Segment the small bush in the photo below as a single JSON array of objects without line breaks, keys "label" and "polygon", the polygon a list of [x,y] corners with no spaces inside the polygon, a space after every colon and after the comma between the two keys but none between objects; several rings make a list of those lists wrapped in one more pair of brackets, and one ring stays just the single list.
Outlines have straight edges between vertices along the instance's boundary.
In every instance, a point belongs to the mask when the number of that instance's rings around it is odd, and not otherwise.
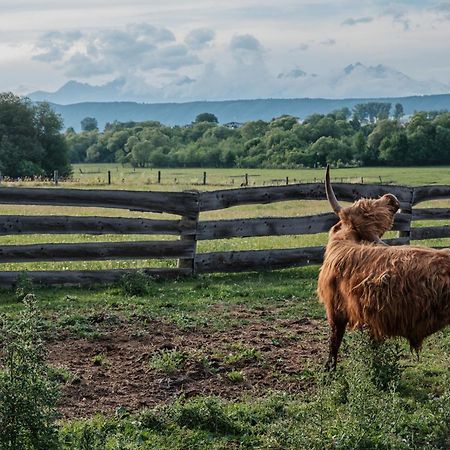
[{"label": "small bush", "polygon": [[121,288],[126,295],[133,296],[140,296],[149,294],[152,291],[154,279],[141,270],[126,273],[121,279],[119,284]]},{"label": "small bush", "polygon": [[57,416],[56,403],[58,396],[57,384],[50,380],[50,370],[45,364],[43,343],[39,334],[39,323],[40,319],[34,295],[29,294],[23,299],[25,308],[15,323],[8,320],[3,320],[2,340],[5,344],[2,359],[3,370],[0,374],[0,449],[5,450],[50,450],[58,447],[56,421]]}]

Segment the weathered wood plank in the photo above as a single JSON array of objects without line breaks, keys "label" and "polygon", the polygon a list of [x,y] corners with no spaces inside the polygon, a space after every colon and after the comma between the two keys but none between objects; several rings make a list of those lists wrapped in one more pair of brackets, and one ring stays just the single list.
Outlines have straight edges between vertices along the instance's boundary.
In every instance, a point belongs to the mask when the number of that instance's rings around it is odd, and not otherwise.
[{"label": "weathered wood plank", "polygon": [[[61,271],[27,271],[26,274],[33,283],[45,285],[88,285],[109,283],[113,283],[118,281],[126,274],[135,272],[139,270],[144,272],[150,276],[157,278],[185,276],[190,274],[189,270],[174,268],[148,268],[144,269],[126,269],[104,270]],[[18,276],[24,272],[14,271],[5,271],[0,273],[0,286],[5,287],[10,287],[16,284]]]},{"label": "weathered wood plank", "polygon": [[50,188],[20,188],[0,187],[0,203],[7,204],[22,204],[74,206],[114,208],[162,213],[163,212],[189,216],[198,209],[198,194],[194,192],[150,192],[138,191],[104,190],[68,189]]},{"label": "weathered wood plank", "polygon": [[450,186],[442,185],[437,186],[419,186],[414,188],[413,205],[417,204],[424,201],[431,200],[442,199],[446,199],[450,198]]},{"label": "weathered wood plank", "polygon": [[[201,253],[197,253],[195,260],[195,273],[230,272],[236,272],[265,270],[321,264],[324,256],[325,247],[320,246],[312,247],[282,249],[260,250],[221,252]],[[384,239],[384,241],[390,245],[403,245],[407,242],[407,238]]]},{"label": "weathered wood plank", "polygon": [[156,241],[87,243],[49,244],[13,245],[8,245],[0,247],[0,262],[20,262],[43,261],[84,261],[91,260],[130,259],[147,259],[155,258],[159,259],[176,258],[193,258],[193,244],[187,241],[175,240],[173,241]]},{"label": "weathered wood plank", "polygon": [[[226,190],[222,190],[207,192],[201,192],[199,197],[200,211],[206,211],[227,208],[240,205],[251,204],[265,204],[275,202],[293,200],[322,200],[326,199],[324,187],[322,183],[310,183],[308,184],[298,184],[286,186],[261,187]],[[412,201],[413,188],[401,186],[383,185],[355,184],[341,184],[337,183],[333,185],[337,198],[341,201],[348,201],[352,202],[362,197],[367,197],[376,198],[387,193],[392,193],[397,196],[402,205],[408,204]]]},{"label": "weathered wood plank", "polygon": [[410,240],[409,237],[399,237],[397,238],[392,238],[382,239],[385,243],[391,246],[395,246],[408,245]]},{"label": "weathered wood plank", "polygon": [[450,237],[450,226],[431,226],[427,227],[417,227],[411,229],[411,240],[418,240],[438,238],[446,238]]},{"label": "weathered wood plank", "polygon": [[[197,237],[198,240],[218,239],[238,237],[263,236],[313,234],[317,233],[328,232],[333,225],[337,223],[338,219],[334,213],[327,213],[310,216],[294,217],[269,217],[261,218],[224,220],[212,221],[199,221]],[[411,216],[407,214],[397,214],[395,220],[393,230],[409,230]]]},{"label": "weathered wood plank", "polygon": [[145,234],[178,235],[191,235],[195,233],[195,222],[187,220],[183,221],[179,220],[159,220],[135,218],[105,217],[85,216],[22,216],[0,215],[0,235],[31,234]]},{"label": "weathered wood plank", "polygon": [[238,251],[228,252],[199,253],[196,255],[195,264],[196,273],[223,272],[234,272],[264,270],[287,267],[302,266],[313,264],[321,264],[324,252],[324,247],[307,247],[303,248],[267,250]]},{"label": "weathered wood plank", "polygon": [[430,219],[435,220],[446,219],[450,219],[450,208],[415,208],[412,212],[412,220],[423,220]]}]

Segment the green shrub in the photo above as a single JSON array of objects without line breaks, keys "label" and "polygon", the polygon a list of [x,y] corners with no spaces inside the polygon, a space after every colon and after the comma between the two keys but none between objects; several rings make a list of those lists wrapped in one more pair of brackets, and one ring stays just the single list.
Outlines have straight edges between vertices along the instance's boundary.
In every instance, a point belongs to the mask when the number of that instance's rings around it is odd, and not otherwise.
[{"label": "green shrub", "polygon": [[5,450],[49,450],[58,447],[57,440],[57,430],[55,422],[57,417],[56,403],[58,395],[57,383],[50,381],[50,371],[45,362],[45,353],[42,340],[39,334],[39,323],[40,319],[34,295],[28,294],[24,299],[24,309],[15,323],[8,320],[3,320],[2,337],[4,348],[2,358],[3,370],[0,374],[0,449]]}]

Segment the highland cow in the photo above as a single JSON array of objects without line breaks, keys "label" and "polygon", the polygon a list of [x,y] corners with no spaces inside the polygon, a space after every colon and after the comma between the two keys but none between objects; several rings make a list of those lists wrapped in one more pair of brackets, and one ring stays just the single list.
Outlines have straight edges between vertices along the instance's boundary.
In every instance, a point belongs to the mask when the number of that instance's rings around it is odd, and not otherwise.
[{"label": "highland cow", "polygon": [[378,199],[360,199],[348,207],[340,207],[331,186],[328,166],[325,185],[327,197],[334,211],[340,220],[330,231],[323,264],[321,268],[318,283],[319,300],[324,304],[331,329],[329,356],[326,368],[335,368],[340,345],[346,329],[367,328],[375,341],[397,336],[407,338],[412,350],[419,352],[425,338],[450,324],[450,249],[439,250],[430,248],[409,246],[389,247],[380,238],[391,228],[400,203],[394,195],[387,194]]}]

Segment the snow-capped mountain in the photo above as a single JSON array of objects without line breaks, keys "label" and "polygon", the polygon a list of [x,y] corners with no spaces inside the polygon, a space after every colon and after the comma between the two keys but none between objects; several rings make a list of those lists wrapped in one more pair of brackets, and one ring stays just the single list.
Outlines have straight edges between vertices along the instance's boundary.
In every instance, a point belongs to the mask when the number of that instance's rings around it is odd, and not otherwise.
[{"label": "snow-capped mountain", "polygon": [[[345,67],[335,73],[316,74],[308,73],[296,65],[285,71],[272,74],[266,73],[262,79],[248,77],[247,84],[252,83],[247,87],[242,85],[236,92],[246,91],[252,94],[248,98],[288,98],[315,97],[328,98],[395,97],[417,95],[441,94],[450,92],[450,84],[445,84],[434,81],[425,81],[417,80],[397,70],[381,64],[371,66],[356,62]],[[204,100],[206,93],[210,93],[209,99],[236,99],[236,94],[229,90],[228,86],[238,86],[238,80],[232,79],[228,80],[222,75],[221,82],[213,83],[211,88],[205,91],[204,80],[186,76],[170,81],[165,85],[156,87],[139,78],[132,79],[119,78],[102,85],[96,86],[72,80],[68,82],[55,92],[36,91],[28,95],[34,101],[46,100],[53,103],[66,104],[85,102],[129,101],[146,102],[191,101]]]},{"label": "snow-capped mountain", "polygon": [[329,86],[336,92],[335,97],[374,97],[419,95],[438,94],[450,92],[450,85],[443,84],[435,81],[422,81],[416,80],[399,71],[381,64],[374,66],[367,66],[359,62],[346,66],[341,72],[329,79]]}]

